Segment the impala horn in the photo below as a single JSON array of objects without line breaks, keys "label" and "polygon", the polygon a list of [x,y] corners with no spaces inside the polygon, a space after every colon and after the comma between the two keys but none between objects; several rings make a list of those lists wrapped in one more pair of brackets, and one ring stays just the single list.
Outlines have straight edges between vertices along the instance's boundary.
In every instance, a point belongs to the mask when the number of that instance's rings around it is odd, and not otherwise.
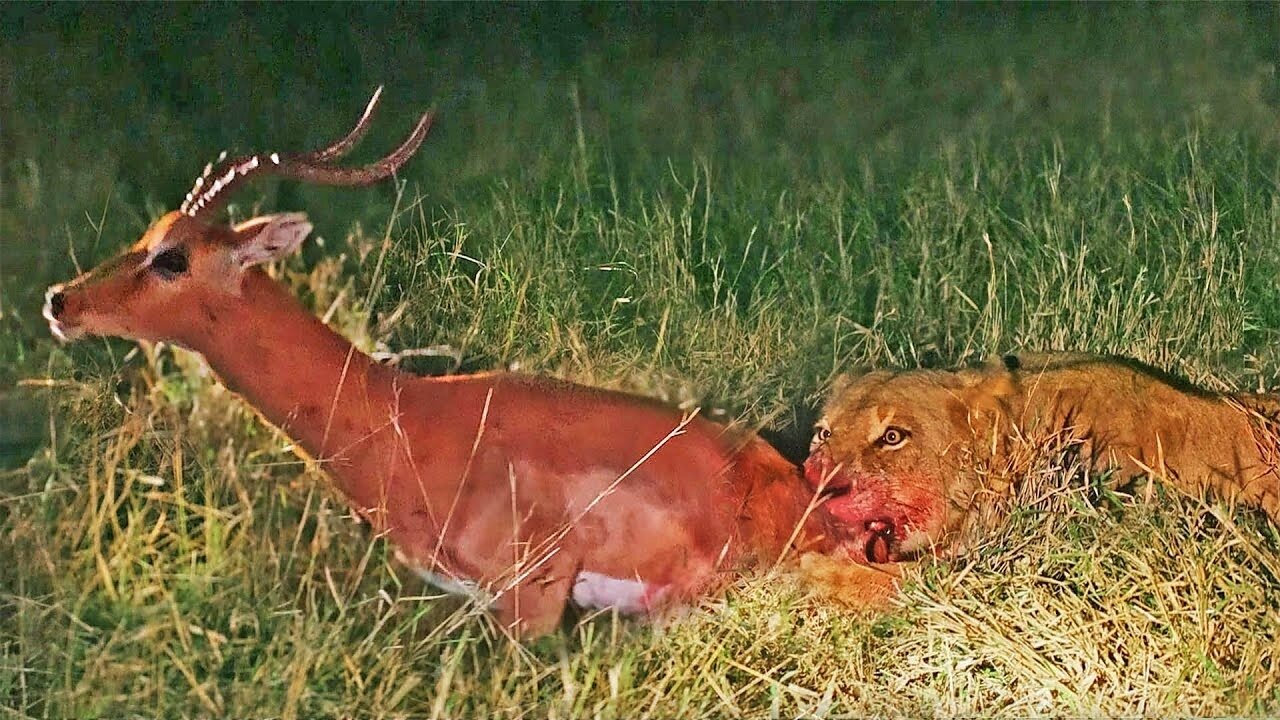
[{"label": "impala horn", "polygon": [[224,205],[231,192],[248,180],[260,175],[272,175],[317,184],[341,186],[360,186],[369,185],[389,177],[414,154],[432,127],[435,112],[429,110],[422,115],[412,133],[395,151],[374,163],[356,167],[337,167],[331,163],[349,152],[365,136],[382,92],[382,86],[378,86],[357,123],[345,136],[324,148],[307,153],[284,155],[277,153],[261,153],[229,159],[224,152],[216,162],[207,165],[180,207],[180,213],[193,218],[206,218]]}]

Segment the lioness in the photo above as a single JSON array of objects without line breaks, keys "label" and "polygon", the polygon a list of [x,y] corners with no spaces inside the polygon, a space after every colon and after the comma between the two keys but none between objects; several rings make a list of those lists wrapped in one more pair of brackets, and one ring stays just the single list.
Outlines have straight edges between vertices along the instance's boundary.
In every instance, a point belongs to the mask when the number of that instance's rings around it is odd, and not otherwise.
[{"label": "lioness", "polygon": [[1000,363],[966,370],[877,371],[839,378],[815,430],[805,468],[806,481],[829,495],[824,507],[857,534],[870,562],[886,562],[948,547],[986,494],[1006,488],[1013,455],[1031,445],[1059,442],[1058,448],[1077,452],[1085,468],[1114,471],[1110,479],[1120,482],[1147,474],[1190,494],[1209,492],[1221,498],[1262,508],[1274,520],[1280,520],[1280,475],[1277,471],[1277,420],[1280,416],[1280,395],[1211,393],[1131,359],[1081,354],[1007,355]]}]

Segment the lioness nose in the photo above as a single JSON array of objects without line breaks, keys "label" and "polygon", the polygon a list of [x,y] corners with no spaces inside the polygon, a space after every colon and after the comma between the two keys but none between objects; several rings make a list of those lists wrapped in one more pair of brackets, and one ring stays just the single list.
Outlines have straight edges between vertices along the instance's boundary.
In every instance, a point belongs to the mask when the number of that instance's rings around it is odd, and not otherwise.
[{"label": "lioness nose", "polygon": [[65,308],[65,294],[60,291],[54,291],[49,296],[47,301],[50,315],[55,319],[59,319]]}]

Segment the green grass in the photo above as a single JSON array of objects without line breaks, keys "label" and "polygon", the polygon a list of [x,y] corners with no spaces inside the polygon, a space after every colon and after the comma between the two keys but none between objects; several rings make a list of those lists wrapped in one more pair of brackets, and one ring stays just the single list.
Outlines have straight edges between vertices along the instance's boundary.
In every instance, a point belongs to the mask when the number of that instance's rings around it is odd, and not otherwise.
[{"label": "green grass", "polygon": [[[947,365],[1011,349],[1097,350],[1134,356],[1214,388],[1274,387],[1280,374],[1280,224],[1275,11],[1268,6],[426,6],[23,6],[0,7],[0,468],[0,705],[15,717],[637,716],[1274,714],[1280,710],[1280,538],[1262,519],[1178,498],[1097,503],[1050,460],[1029,472],[1014,513],[963,559],[916,567],[896,611],[871,616],[807,594],[803,581],[787,574],[746,579],[728,595],[660,628],[599,616],[521,649],[497,637],[482,614],[421,586],[352,520],[325,480],[182,351],[99,340],[57,347],[38,316],[43,288],[107,257],[179,200],[202,165],[222,148],[304,150],[345,129],[375,84],[387,83],[384,110],[360,159],[391,145],[423,105],[436,104],[442,122],[396,187],[343,191],[264,182],[239,196],[234,213],[306,209],[323,239],[280,268],[282,278],[365,349],[447,345],[462,352],[461,371],[514,367],[691,403],[765,429],[787,450],[801,449],[828,378],[854,365]],[[425,360],[421,371],[450,372],[449,361]]]}]

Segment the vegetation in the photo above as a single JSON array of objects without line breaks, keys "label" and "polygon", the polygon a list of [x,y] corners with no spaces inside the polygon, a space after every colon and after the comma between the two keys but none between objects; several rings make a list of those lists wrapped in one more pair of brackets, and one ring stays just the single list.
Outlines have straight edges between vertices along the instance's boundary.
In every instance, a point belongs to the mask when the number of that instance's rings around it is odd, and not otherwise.
[{"label": "vegetation", "polygon": [[108,256],[179,200],[202,165],[222,148],[305,150],[345,128],[378,82],[388,85],[381,117],[359,159],[384,150],[423,104],[436,103],[442,122],[397,185],[354,192],[263,182],[241,196],[233,212],[308,210],[320,238],[276,272],[365,349],[449,346],[463,359],[428,358],[414,368],[433,373],[512,367],[661,396],[764,428],[786,451],[802,454],[814,408],[832,374],[854,365],[948,365],[1010,349],[1076,349],[1128,354],[1215,388],[1275,387],[1280,369],[1280,154],[1277,150],[1276,12],[1272,6],[324,6],[2,6],[0,10],[0,563],[0,704],[13,717],[266,717],[1030,715],[1276,714],[1280,705],[1280,537],[1264,519],[1186,498],[1110,496],[1049,457],[1029,468],[1016,511],[969,554],[912,569],[898,609],[878,615],[849,611],[785,571],[745,580],[729,594],[657,628],[600,615],[523,648],[498,637],[482,613],[424,587],[349,515],[323,478],[182,350],[99,340],[58,347],[38,316],[44,287]]}]

